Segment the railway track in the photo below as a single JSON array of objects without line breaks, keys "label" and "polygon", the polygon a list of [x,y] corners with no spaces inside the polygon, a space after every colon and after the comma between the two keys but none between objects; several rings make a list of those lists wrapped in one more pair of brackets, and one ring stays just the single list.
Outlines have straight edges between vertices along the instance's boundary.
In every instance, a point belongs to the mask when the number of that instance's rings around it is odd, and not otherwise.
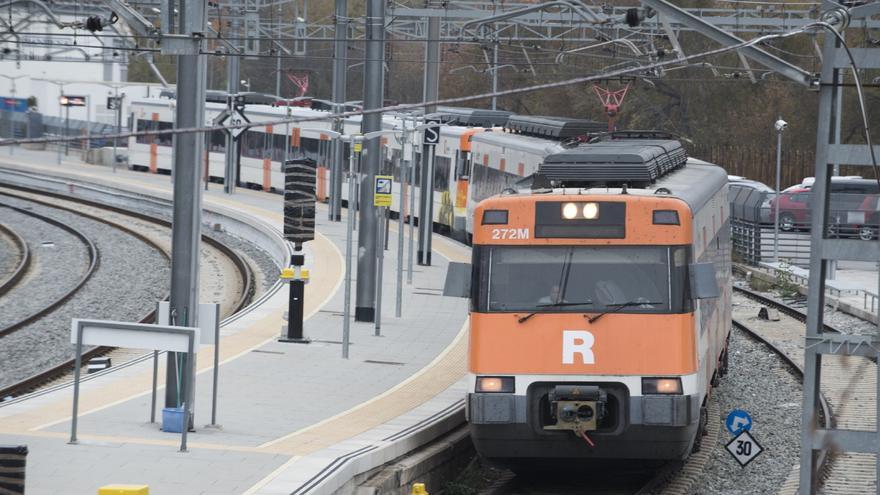
[{"label": "railway track", "polygon": [[[822,410],[823,428],[833,427],[871,432],[876,430],[876,362],[866,358],[854,356],[824,356],[822,370],[822,391],[823,401]],[[802,325],[806,320],[806,314],[801,310],[774,299],[747,289],[736,287],[736,292],[762,305],[775,309],[801,324],[796,332],[789,326],[769,323],[760,325],[761,329],[747,328],[741,323],[736,324],[763,341],[799,369],[803,359],[804,329]],[[838,494],[869,493],[876,490],[876,466],[873,456],[866,454],[843,454],[827,451],[823,454],[823,494]],[[823,328],[828,332],[844,333],[840,330],[826,323]],[[795,493],[796,483],[791,489],[790,493]]]},{"label": "railway track", "polygon": [[[692,455],[683,463],[668,463],[658,468],[647,469],[604,468],[598,476],[579,475],[575,481],[567,481],[562,476],[548,482],[546,477],[521,477],[509,471],[501,473],[491,485],[480,491],[480,495],[516,494],[521,495],[543,495],[572,493],[586,488],[585,479],[591,479],[590,488],[598,493],[685,495],[700,493],[700,487],[695,485],[710,459],[712,450],[717,445],[720,432],[720,421],[710,421],[708,437],[703,440],[704,449]],[[781,358],[794,375],[803,380],[802,355],[793,351],[797,344],[803,345],[803,327],[795,324],[783,329],[754,328],[753,323],[734,318],[733,325],[754,340],[760,342]],[[831,452],[822,452],[820,462],[826,471],[825,493],[864,493],[864,474],[872,474],[875,467],[872,459],[865,460],[857,457],[836,458]],[[835,406],[846,404],[852,400],[851,396],[865,391],[861,388],[846,397],[826,389],[820,402],[820,425],[830,428],[832,420],[838,425],[846,424],[852,426],[854,421],[861,420],[862,428],[873,427],[871,422],[861,419],[861,414],[854,414]],[[798,308],[745,289],[736,288],[736,292],[760,304],[774,309],[800,323],[805,322],[805,313]],[[797,473],[795,469],[778,493],[794,495],[797,490]],[[854,368],[830,366],[831,374],[845,381]],[[717,401],[713,398],[709,405],[711,418],[721,417]],[[599,485],[591,482],[598,478],[604,479]],[[833,327],[826,325],[827,331],[836,331]],[[833,383],[832,389],[838,389],[837,383]],[[858,406],[853,412],[862,411]],[[755,306],[752,315],[758,313]]]},{"label": "railway track", "polygon": [[4,278],[0,280],[0,298],[5,294],[20,281],[28,269],[31,259],[31,252],[26,242],[18,233],[6,226],[0,223],[0,234],[4,235],[14,247],[13,249],[18,253],[16,262],[7,271],[8,275],[4,273]]},{"label": "railway track", "polygon": [[[50,202],[37,199],[33,196],[46,194],[22,188],[11,188],[17,192],[10,192],[5,185],[0,195],[38,203],[49,207],[62,209],[106,224],[124,231],[152,246],[169,261],[170,244],[163,246],[134,230],[94,213],[90,214],[85,212],[83,206],[93,209],[110,211],[117,215],[130,216],[166,229],[170,231],[171,223],[166,220],[123,209],[110,207],[59,195],[47,194],[55,197],[56,201]],[[68,385],[67,377],[73,372],[74,360],[71,359],[46,369],[26,379],[0,389],[0,400],[8,401],[40,391],[46,392]],[[224,314],[229,315],[235,313],[247,305],[255,292],[254,275],[247,262],[236,252],[224,244],[207,236],[203,236],[203,241],[228,259],[234,267],[242,284],[236,300],[227,306]],[[85,364],[92,358],[122,352],[109,347],[98,347],[87,351],[82,357]],[[121,369],[151,357],[152,354],[139,354],[132,358],[128,352],[124,364],[115,366],[109,370]],[[151,310],[138,321],[142,323],[155,322],[155,310]],[[63,207],[58,200],[79,206],[77,207]],[[100,374],[84,375],[90,378]]]}]

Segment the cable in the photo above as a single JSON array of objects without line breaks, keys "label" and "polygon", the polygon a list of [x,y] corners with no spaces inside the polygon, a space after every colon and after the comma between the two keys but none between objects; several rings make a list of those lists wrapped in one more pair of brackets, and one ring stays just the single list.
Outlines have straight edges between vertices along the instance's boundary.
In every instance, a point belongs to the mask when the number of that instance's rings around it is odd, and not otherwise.
[{"label": "cable", "polygon": [[[142,131],[102,135],[106,138],[116,138],[209,132],[216,130],[240,128],[244,129],[319,121],[336,118],[377,114],[388,112],[400,112],[432,106],[453,106],[454,104],[505,96],[509,96],[614,78],[674,65],[682,62],[733,51],[754,45],[770,39],[789,37],[807,32],[810,28],[820,26],[820,22],[784,33],[766,35],[736,44],[682,57],[678,59],[654,63],[649,65],[622,69],[614,71],[553,82],[474,95],[454,97],[425,102],[394,105],[375,109],[335,113],[329,112],[324,115],[312,117],[298,117],[228,126],[206,126],[200,127]],[[16,144],[74,141],[80,138],[68,137],[53,137],[48,138],[0,139],[0,146]]]},{"label": "cable", "polygon": [[872,162],[873,170],[875,174],[875,179],[880,187],[880,173],[878,173],[878,165],[871,139],[869,128],[867,115],[862,88],[858,73],[858,68],[849,47],[844,38],[831,24],[820,21],[815,23],[816,25],[824,28],[832,33],[843,46],[850,61],[850,66],[856,86],[857,95],[862,117],[866,143],[868,147]]}]

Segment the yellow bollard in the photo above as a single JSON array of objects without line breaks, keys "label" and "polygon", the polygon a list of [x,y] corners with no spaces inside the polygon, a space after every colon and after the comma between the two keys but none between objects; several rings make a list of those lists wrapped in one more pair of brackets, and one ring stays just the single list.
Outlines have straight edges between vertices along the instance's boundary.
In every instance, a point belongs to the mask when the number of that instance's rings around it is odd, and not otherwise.
[{"label": "yellow bollard", "polygon": [[415,483],[412,488],[411,495],[429,495],[427,491],[426,492],[426,487],[424,483]]},{"label": "yellow bollard", "polygon": [[98,495],[149,495],[149,489],[148,485],[125,485],[116,484],[112,485],[106,485],[99,488]]}]

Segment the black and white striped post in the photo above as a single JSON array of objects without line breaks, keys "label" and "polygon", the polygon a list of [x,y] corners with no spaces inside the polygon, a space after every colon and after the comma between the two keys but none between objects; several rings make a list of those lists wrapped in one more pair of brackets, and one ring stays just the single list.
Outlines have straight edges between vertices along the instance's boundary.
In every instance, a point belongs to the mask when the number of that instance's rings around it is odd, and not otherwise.
[{"label": "black and white striped post", "polygon": [[308,272],[303,268],[305,259],[302,249],[303,243],[314,239],[316,199],[316,162],[308,158],[286,160],[284,167],[285,182],[284,197],[284,236],[286,240],[294,243],[294,253],[291,257],[291,266],[286,268],[282,272],[281,278],[290,284],[287,333],[278,340],[282,342],[309,343],[309,339],[305,338],[303,330],[304,306],[304,287],[308,280]]}]

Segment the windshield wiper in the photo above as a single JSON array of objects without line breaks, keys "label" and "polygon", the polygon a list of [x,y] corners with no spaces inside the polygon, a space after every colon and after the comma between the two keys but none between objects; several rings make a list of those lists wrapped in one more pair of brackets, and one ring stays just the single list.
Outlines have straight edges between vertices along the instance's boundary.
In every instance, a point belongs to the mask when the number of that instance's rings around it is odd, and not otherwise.
[{"label": "windshield wiper", "polygon": [[[591,305],[594,303],[590,300],[584,300],[586,301],[574,302],[567,302],[545,303],[538,304],[535,306],[539,308],[560,307],[572,306],[587,305]],[[540,311],[536,311],[529,314],[518,319],[518,323],[522,323],[526,321],[537,314]]]},{"label": "windshield wiper", "polygon": [[626,307],[634,306],[647,305],[653,305],[662,304],[662,302],[644,301],[637,300],[634,300],[623,303],[613,303],[605,305],[607,306],[615,306],[615,308],[601,313],[595,316],[588,318],[588,322],[591,323],[595,322],[603,316],[610,313],[614,313],[619,311]]}]

